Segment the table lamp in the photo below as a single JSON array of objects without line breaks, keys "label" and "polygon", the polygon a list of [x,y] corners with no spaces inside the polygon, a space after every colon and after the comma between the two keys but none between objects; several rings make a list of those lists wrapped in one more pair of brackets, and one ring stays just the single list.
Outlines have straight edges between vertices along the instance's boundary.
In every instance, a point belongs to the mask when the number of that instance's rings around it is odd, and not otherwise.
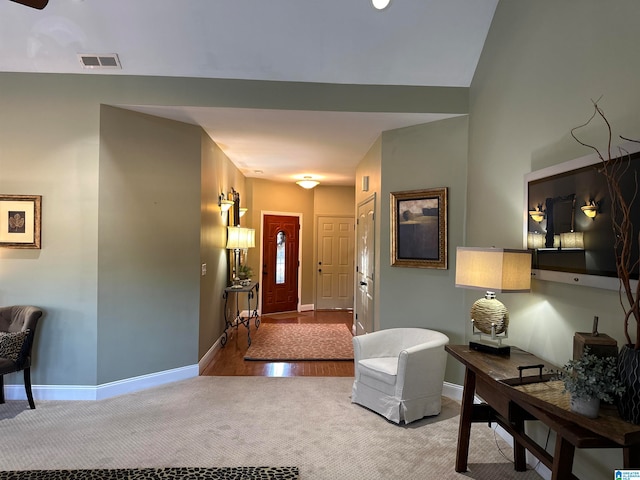
[{"label": "table lamp", "polygon": [[[496,293],[530,292],[531,278],[531,252],[527,250],[518,250],[495,248],[458,247],[456,257],[456,276],[455,283],[457,287],[486,290],[485,296],[474,303],[471,309],[471,318],[473,329],[473,335],[477,335],[481,341],[468,343],[470,348],[493,354],[506,355],[510,354],[510,347],[502,344],[502,338],[508,338],[509,313],[503,303],[496,299]],[[481,338],[483,334],[488,336],[498,343],[483,342]]]},{"label": "table lamp", "polygon": [[241,250],[245,251],[246,256],[246,249],[255,247],[255,230],[250,228],[229,226],[227,228],[227,241],[226,248],[234,251],[233,278],[234,286],[241,286],[239,282],[238,274],[240,267],[240,258]]}]

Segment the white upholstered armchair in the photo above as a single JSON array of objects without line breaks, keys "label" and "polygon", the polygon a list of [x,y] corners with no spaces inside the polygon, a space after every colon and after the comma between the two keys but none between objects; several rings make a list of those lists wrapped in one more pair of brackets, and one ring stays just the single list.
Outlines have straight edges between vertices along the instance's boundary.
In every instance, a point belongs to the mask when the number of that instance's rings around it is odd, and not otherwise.
[{"label": "white upholstered armchair", "polygon": [[439,414],[441,409],[441,397],[447,356],[443,346],[449,342],[449,338],[441,332],[419,328],[393,328],[379,331],[364,335],[353,337],[355,372],[355,378],[352,391],[352,401],[378,413],[394,423],[409,423],[427,416]]}]

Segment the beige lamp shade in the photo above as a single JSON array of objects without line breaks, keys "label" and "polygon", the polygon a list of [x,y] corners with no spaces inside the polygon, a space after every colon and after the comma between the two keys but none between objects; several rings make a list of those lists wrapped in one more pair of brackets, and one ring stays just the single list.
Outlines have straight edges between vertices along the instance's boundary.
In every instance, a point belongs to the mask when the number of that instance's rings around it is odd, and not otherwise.
[{"label": "beige lamp shade", "polygon": [[519,250],[491,248],[458,247],[456,259],[456,287],[461,287],[488,290],[495,292],[530,292],[531,276],[531,253],[527,250]]},{"label": "beige lamp shade", "polygon": [[228,234],[227,237],[227,242],[226,249],[240,249],[255,248],[255,230],[249,228],[228,226],[227,229]]},{"label": "beige lamp shade", "polygon": [[576,249],[584,249],[584,239],[583,232],[567,232],[560,234],[560,244],[561,248],[569,249],[567,248]]},{"label": "beige lamp shade", "polygon": [[504,332],[508,327],[509,318],[507,309],[500,301],[495,298],[495,292],[530,292],[531,276],[531,253],[527,250],[517,250],[494,248],[484,248],[458,247],[456,258],[456,287],[479,289],[487,291],[487,295],[473,304],[471,311],[471,316],[475,326],[481,333],[496,335]]},{"label": "beige lamp shade", "polygon": [[545,247],[545,236],[543,233],[533,232],[528,232],[527,237],[527,248],[538,249]]}]

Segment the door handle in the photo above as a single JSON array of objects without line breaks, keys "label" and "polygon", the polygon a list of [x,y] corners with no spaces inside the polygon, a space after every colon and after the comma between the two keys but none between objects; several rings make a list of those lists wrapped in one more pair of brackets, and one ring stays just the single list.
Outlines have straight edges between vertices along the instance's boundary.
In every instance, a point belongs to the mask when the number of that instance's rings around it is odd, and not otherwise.
[{"label": "door handle", "polygon": [[362,281],[360,281],[360,285],[363,286],[367,286],[367,283]]}]

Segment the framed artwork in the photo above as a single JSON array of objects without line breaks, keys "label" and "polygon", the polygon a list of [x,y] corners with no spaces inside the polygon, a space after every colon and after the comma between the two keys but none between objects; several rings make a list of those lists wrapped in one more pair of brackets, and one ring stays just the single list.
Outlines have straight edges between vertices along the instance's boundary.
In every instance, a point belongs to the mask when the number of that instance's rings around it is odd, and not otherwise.
[{"label": "framed artwork", "polygon": [[41,196],[33,195],[0,195],[0,247],[11,248],[41,249]]},{"label": "framed artwork", "polygon": [[431,189],[396,192],[390,192],[391,207],[391,265],[421,268],[447,269],[447,187]]}]

